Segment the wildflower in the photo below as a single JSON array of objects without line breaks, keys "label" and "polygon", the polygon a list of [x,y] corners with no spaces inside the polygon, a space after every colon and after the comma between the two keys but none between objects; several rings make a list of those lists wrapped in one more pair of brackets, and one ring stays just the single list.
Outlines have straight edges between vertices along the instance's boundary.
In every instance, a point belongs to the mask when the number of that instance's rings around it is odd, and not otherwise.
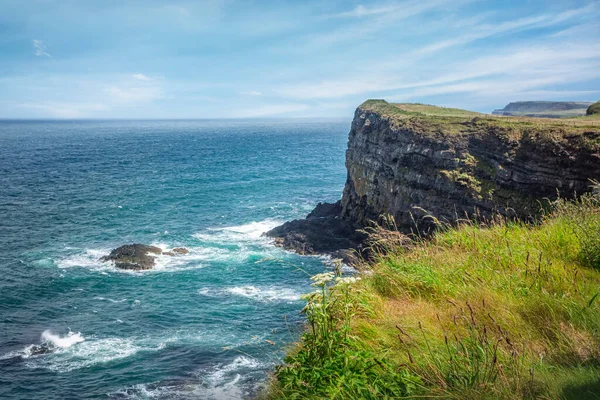
[{"label": "wildflower", "polygon": [[334,273],[330,272],[325,272],[327,273],[323,273],[312,276],[311,279],[313,282],[312,286],[316,286],[321,287],[325,286],[328,282],[332,281],[334,277]]},{"label": "wildflower", "polygon": [[314,291],[316,292],[312,292],[301,295],[300,298],[305,301],[320,301],[322,296],[320,292],[318,291]]},{"label": "wildflower", "polygon": [[361,280],[361,278],[359,277],[337,277],[335,280],[337,284],[342,284],[340,285],[347,284],[351,284],[356,283],[356,282]]}]

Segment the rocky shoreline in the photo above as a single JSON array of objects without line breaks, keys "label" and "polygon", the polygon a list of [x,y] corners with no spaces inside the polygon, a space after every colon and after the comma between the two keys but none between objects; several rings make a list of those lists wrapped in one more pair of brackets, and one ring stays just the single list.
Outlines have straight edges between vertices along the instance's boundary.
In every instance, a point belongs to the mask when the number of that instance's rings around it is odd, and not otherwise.
[{"label": "rocky shoreline", "polygon": [[341,201],[334,203],[319,203],[313,211],[307,215],[305,219],[299,219],[287,222],[269,231],[265,235],[274,239],[276,245],[303,255],[318,255],[323,254],[342,259],[346,264],[356,264],[358,256],[362,253],[363,243],[366,238],[366,234],[360,231],[361,226],[343,218],[342,213]]}]

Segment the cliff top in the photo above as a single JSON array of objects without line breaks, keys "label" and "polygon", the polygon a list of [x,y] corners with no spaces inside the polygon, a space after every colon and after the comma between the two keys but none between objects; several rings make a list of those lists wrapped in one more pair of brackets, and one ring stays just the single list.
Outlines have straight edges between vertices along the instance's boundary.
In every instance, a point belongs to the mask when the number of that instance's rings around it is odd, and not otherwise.
[{"label": "cliff top", "polygon": [[496,115],[515,116],[526,116],[550,118],[560,118],[582,116],[586,114],[586,110],[593,103],[589,102],[548,101],[520,101],[510,103],[502,109],[494,110],[492,114]]},{"label": "cliff top", "polygon": [[528,117],[498,116],[485,114],[459,109],[420,104],[390,103],[384,100],[368,100],[358,107],[357,111],[371,112],[390,120],[394,129],[409,129],[414,133],[426,136],[439,136],[446,137],[489,133],[511,140],[519,140],[526,134],[534,140],[567,140],[572,143],[577,142],[587,150],[600,151],[600,114],[579,117],[555,119]]}]

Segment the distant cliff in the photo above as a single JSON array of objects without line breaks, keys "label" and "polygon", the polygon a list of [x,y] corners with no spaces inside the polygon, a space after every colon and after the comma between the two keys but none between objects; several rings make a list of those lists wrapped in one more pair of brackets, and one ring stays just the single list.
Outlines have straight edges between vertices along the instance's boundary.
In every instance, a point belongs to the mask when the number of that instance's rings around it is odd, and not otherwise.
[{"label": "distant cliff", "polygon": [[524,101],[522,102],[512,102],[502,109],[497,109],[492,112],[493,115],[512,116],[524,116],[548,118],[559,118],[581,116],[586,115],[586,110],[593,103],[587,102],[562,102],[540,101]]},{"label": "distant cliff", "polygon": [[595,103],[589,106],[589,107],[586,111],[586,115],[600,115],[600,101],[599,101]]},{"label": "distant cliff", "polygon": [[390,104],[382,100],[369,100],[357,108],[351,127],[346,155],[347,179],[341,201],[334,205],[321,205],[305,219],[290,222],[267,233],[284,246],[307,254],[329,252],[350,247],[360,247],[361,233],[346,234],[366,225],[383,214],[392,214],[401,230],[417,229],[424,233],[435,226],[434,220],[452,223],[460,218],[488,219],[497,213],[524,219],[537,215],[544,203],[558,196],[569,197],[589,190],[590,179],[600,179],[600,121],[586,118],[559,120],[498,118],[461,110],[411,104]]}]

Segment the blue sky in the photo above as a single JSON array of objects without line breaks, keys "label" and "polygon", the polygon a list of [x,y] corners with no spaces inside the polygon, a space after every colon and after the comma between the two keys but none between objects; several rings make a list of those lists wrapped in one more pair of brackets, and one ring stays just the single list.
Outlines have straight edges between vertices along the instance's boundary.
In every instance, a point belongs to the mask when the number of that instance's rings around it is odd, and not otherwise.
[{"label": "blue sky", "polygon": [[357,105],[371,97],[400,102],[417,102],[464,108],[486,112],[516,100],[566,100],[595,101],[600,99],[600,0],[514,1],[449,0],[367,1],[248,1],[225,0],[203,1],[141,1],[1,0],[0,5],[0,118],[214,118],[303,117],[350,118]]}]

